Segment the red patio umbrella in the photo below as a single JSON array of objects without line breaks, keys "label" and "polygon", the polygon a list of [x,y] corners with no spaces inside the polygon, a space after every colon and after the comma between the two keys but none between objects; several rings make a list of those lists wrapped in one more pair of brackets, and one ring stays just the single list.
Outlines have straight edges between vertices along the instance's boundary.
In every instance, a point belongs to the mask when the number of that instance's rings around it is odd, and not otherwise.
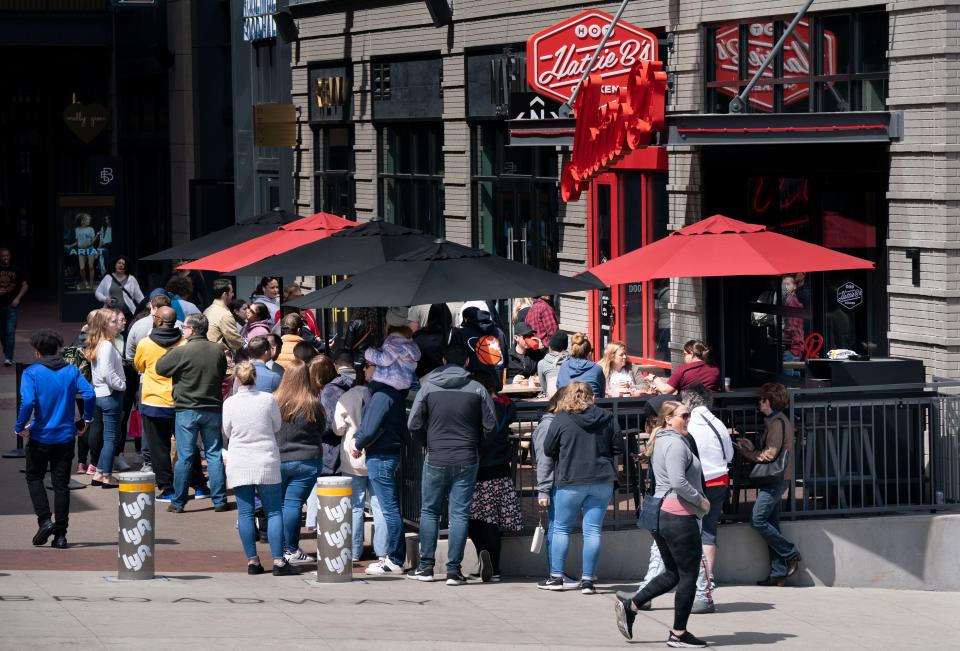
[{"label": "red patio umbrella", "polygon": [[330,214],[321,212],[281,226],[277,230],[230,247],[178,267],[180,269],[207,270],[227,273],[259,261],[267,257],[280,254],[327,237],[335,232],[356,226],[355,222]]},{"label": "red patio umbrella", "polygon": [[873,269],[875,265],[869,261],[767,230],[765,226],[746,223],[721,215],[716,215],[685,227],[658,241],[591,268],[582,275],[590,275],[608,285],[612,285],[666,278],[758,275],[779,275],[802,271],[809,272],[854,269]]}]

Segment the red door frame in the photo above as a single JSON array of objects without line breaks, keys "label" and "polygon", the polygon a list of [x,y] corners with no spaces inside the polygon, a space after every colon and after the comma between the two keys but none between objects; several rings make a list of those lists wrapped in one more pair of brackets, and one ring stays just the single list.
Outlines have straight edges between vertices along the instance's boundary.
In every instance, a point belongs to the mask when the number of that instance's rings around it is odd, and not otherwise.
[{"label": "red door frame", "polygon": [[[604,185],[610,186],[611,234],[611,256],[616,257],[622,253],[622,228],[626,213],[623,205],[622,172],[663,173],[668,171],[668,155],[665,147],[649,147],[633,151],[604,173],[597,176],[587,192],[587,230],[588,266],[592,267],[599,263],[597,252],[597,186]],[[590,291],[588,301],[589,337],[599,359],[602,354],[600,347],[600,316],[598,307],[599,291]],[[611,340],[623,340],[624,328],[622,316],[625,308],[625,288],[621,285],[612,295],[614,318],[611,330]],[[642,220],[641,229],[643,242],[649,243],[649,231],[651,223],[652,199],[648,177],[645,173],[642,185]],[[649,301],[644,320],[644,340],[649,341],[649,328],[653,327],[653,302]],[[669,363],[661,363],[630,356],[635,363],[649,363],[669,367]]]}]

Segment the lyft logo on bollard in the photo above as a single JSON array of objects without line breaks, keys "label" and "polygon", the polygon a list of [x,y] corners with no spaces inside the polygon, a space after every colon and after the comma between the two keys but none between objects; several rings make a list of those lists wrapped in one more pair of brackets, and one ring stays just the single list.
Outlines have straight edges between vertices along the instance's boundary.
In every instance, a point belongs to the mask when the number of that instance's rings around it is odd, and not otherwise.
[{"label": "lyft logo on bollard", "polygon": [[140,545],[134,554],[121,554],[121,558],[127,570],[137,571],[141,570],[144,566],[146,559],[152,557],[152,553],[150,549],[147,545]]},{"label": "lyft logo on bollard", "polygon": [[351,500],[346,497],[341,499],[339,504],[333,507],[333,509],[327,506],[324,507],[324,512],[329,521],[334,521],[338,523],[342,522],[347,513],[352,513]]},{"label": "lyft logo on bollard", "polygon": [[147,532],[152,531],[152,525],[148,520],[144,519],[138,521],[135,527],[129,530],[121,528],[121,533],[125,541],[134,545],[140,545],[144,538],[144,534]]},{"label": "lyft logo on bollard", "polygon": [[139,519],[143,515],[144,509],[152,504],[152,497],[146,493],[141,493],[137,496],[136,501],[122,504],[123,511],[126,516],[133,519]]}]

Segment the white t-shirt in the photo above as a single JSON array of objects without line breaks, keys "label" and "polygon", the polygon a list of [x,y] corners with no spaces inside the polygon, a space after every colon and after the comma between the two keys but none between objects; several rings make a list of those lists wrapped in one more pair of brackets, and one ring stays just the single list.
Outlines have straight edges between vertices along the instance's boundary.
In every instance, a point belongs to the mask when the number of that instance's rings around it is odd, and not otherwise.
[{"label": "white t-shirt", "polygon": [[607,380],[607,385],[608,393],[615,395],[622,391],[629,391],[633,385],[632,376],[625,368],[618,371],[611,371]]}]

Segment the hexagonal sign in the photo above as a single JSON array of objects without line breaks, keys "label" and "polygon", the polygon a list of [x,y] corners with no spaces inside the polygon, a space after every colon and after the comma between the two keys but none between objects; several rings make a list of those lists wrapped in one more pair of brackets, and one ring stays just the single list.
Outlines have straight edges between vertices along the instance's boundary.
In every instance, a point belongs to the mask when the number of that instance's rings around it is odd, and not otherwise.
[{"label": "hexagonal sign", "polygon": [[837,292],[837,300],[838,304],[847,309],[854,309],[863,303],[864,292],[859,286],[851,282],[848,282],[838,287]]},{"label": "hexagonal sign", "polygon": [[[527,40],[527,84],[537,92],[563,102],[569,101],[575,88],[614,18],[607,12],[591,9],[534,34]],[[653,34],[620,20],[595,62],[592,72],[598,73],[603,81],[602,91],[603,95],[615,95],[625,83],[631,69],[641,60],[657,60],[657,39]]]}]

